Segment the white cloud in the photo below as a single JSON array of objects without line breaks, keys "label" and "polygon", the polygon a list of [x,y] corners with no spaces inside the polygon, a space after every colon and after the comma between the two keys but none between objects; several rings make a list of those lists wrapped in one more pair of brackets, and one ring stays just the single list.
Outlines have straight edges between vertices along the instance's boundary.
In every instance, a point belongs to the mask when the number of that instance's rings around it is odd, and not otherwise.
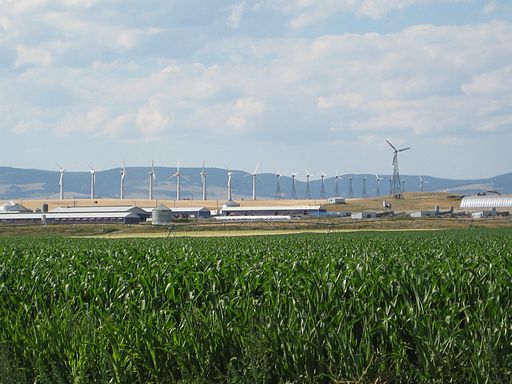
[{"label": "white cloud", "polygon": [[255,117],[262,114],[265,110],[265,105],[263,101],[256,99],[252,97],[245,97],[237,100],[232,108],[232,112],[228,119],[228,125],[238,131],[245,127],[249,124],[251,118]]},{"label": "white cloud", "polygon": [[486,14],[491,14],[495,12],[497,8],[497,5],[495,1],[489,1],[485,6],[483,11],[485,15]]},{"label": "white cloud", "polygon": [[243,1],[237,4],[236,4],[231,7],[229,16],[227,21],[227,25],[232,29],[238,29],[241,21],[245,6],[245,1]]},{"label": "white cloud", "polygon": [[160,111],[154,100],[150,99],[138,112],[136,117],[135,124],[143,136],[146,141],[151,141],[155,140],[167,129],[168,129],[173,122],[173,118],[169,115]]},{"label": "white cloud", "polygon": [[57,124],[56,133],[61,136],[68,136],[76,133],[94,135],[98,133],[108,118],[108,109],[104,107],[97,107],[85,113],[67,113],[61,121]]},{"label": "white cloud", "polygon": [[26,65],[36,65],[47,66],[51,64],[53,60],[52,56],[50,52],[42,48],[31,48],[23,46],[18,46],[16,49],[17,55],[15,65],[16,68]]},{"label": "white cloud", "polygon": [[511,94],[512,90],[512,66],[507,66],[498,70],[485,73],[474,76],[471,81],[462,85],[462,90],[467,94],[495,95],[504,93]]}]

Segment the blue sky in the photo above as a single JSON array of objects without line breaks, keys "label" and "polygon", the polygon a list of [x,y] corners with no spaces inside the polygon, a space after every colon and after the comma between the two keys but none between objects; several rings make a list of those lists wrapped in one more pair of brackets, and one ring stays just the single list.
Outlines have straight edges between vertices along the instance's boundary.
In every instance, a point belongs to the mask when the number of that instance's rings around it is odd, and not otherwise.
[{"label": "blue sky", "polygon": [[56,169],[56,161],[69,170],[86,170],[89,164],[100,170],[119,166],[124,158],[128,166],[150,164],[152,159],[160,166],[199,166],[204,159],[207,165],[251,171],[258,161],[263,172],[325,172],[390,174],[392,155],[385,138],[400,146],[414,147],[400,157],[401,173],[457,178],[486,177],[512,171],[512,3],[508,0],[251,0],[239,1],[105,0],[0,0],[0,129],[2,136],[1,165],[27,168]]}]

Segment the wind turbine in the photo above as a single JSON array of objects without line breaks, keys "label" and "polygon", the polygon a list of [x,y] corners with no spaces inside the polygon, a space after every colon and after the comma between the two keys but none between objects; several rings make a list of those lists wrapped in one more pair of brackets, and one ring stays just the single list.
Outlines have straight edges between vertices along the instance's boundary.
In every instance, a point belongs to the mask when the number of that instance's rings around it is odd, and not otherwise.
[{"label": "wind turbine", "polygon": [[228,167],[227,170],[227,174],[228,178],[227,185],[227,201],[229,202],[233,201],[232,198],[232,179],[233,173]]},{"label": "wind turbine", "polygon": [[320,196],[321,199],[325,199],[326,197],[324,181],[326,175],[322,170],[320,175],[321,179],[321,183]]},{"label": "wind turbine", "polygon": [[93,199],[95,198],[95,187],[96,173],[95,169],[90,166],[89,165],[90,169],[91,178],[90,189],[90,198]]},{"label": "wind turbine", "polygon": [[385,179],[383,178],[378,175],[376,175],[376,194],[377,198],[381,194],[380,187],[381,182]]},{"label": "wind turbine", "polygon": [[310,181],[310,177],[312,176],[306,168],[306,198],[307,200],[311,199]]},{"label": "wind turbine", "polygon": [[120,183],[120,199],[124,199],[125,198],[124,193],[124,181],[127,173],[125,165],[125,163],[123,160],[123,166],[121,171],[120,172],[121,176]]},{"label": "wind turbine", "polygon": [[423,176],[419,176],[420,182],[420,192],[423,192],[424,190],[424,184],[428,184],[430,182],[427,180],[425,180],[421,177]]},{"label": "wind turbine", "polygon": [[59,181],[59,199],[62,200],[64,199],[64,175],[65,169],[61,167],[61,166],[57,164],[57,165],[59,168],[59,176],[60,174]]},{"label": "wind turbine", "polygon": [[335,183],[335,189],[334,196],[336,197],[340,197],[340,192],[339,183],[341,182],[342,178],[339,174],[338,170],[336,170]]},{"label": "wind turbine", "polygon": [[368,196],[366,186],[366,182],[367,178],[365,175],[362,179],[363,183],[363,187],[362,196],[363,198],[367,198]]},{"label": "wind turbine", "polygon": [[149,177],[149,200],[153,200],[153,184],[156,179],[156,176],[154,168],[154,163],[152,159],[152,161],[151,169],[148,173]]},{"label": "wind turbine", "polygon": [[176,185],[176,200],[179,201],[180,199],[181,180],[180,163],[178,160],[178,166],[175,174],[174,174],[169,178],[171,179],[174,177],[176,177],[177,184]]},{"label": "wind turbine", "polygon": [[401,182],[400,177],[398,163],[398,153],[411,149],[411,147],[406,147],[401,149],[397,149],[394,145],[389,142],[391,141],[385,140],[394,151],[393,162],[392,161],[393,168],[392,191],[392,196],[396,198],[403,198],[402,193],[403,191]]},{"label": "wind turbine", "polygon": [[291,195],[291,199],[295,200],[297,199],[296,188],[296,182],[295,178],[296,178],[297,174],[296,172],[292,172],[291,176],[292,180],[292,187],[290,197]]},{"label": "wind turbine", "polygon": [[349,198],[353,198],[354,194],[353,193],[353,188],[352,184],[353,178],[352,176],[349,176]]},{"label": "wind turbine", "polygon": [[207,200],[206,187],[206,180],[207,174],[205,171],[205,162],[203,161],[202,169],[200,173],[202,185],[202,200],[205,201]]},{"label": "wind turbine", "polygon": [[275,198],[276,200],[280,200],[282,198],[281,194],[280,181],[281,175],[279,170],[278,168],[276,175],[276,185]]},{"label": "wind turbine", "polygon": [[406,190],[405,189],[405,184],[406,180],[404,179],[401,180],[402,184],[402,191],[404,194]]},{"label": "wind turbine", "polygon": [[257,200],[256,193],[256,178],[259,165],[259,162],[257,162],[254,172],[251,174],[252,178],[252,200]]}]

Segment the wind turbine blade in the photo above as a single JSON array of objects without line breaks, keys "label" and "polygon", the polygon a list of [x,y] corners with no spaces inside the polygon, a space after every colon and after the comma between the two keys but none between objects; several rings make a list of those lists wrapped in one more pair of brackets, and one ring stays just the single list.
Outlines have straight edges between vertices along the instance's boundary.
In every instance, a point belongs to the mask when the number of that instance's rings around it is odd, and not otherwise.
[{"label": "wind turbine blade", "polygon": [[410,149],[413,147],[405,147],[407,148],[403,148],[399,150],[398,151],[398,152],[402,152]]},{"label": "wind turbine blade", "polygon": [[258,161],[255,168],[254,173],[255,175],[257,173],[259,166],[259,161]]},{"label": "wind turbine blade", "polygon": [[394,151],[397,151],[396,147],[392,144],[386,139],[386,142],[392,147]]}]

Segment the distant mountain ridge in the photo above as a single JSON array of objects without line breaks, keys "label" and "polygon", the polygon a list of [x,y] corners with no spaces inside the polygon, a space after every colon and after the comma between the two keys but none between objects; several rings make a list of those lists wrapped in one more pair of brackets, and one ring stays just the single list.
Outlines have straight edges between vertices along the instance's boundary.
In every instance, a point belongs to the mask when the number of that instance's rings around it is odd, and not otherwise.
[{"label": "distant mountain ridge", "polygon": [[[35,199],[57,199],[59,194],[59,172],[43,170],[0,167],[0,200]],[[421,175],[425,181],[424,191],[445,191],[457,194],[472,194],[489,190],[494,190],[503,194],[512,193],[512,172],[485,179],[467,179],[463,180],[439,178]],[[126,198],[147,198],[149,185],[148,167],[128,167],[125,182],[125,190]],[[120,193],[120,167],[96,172],[96,198],[118,198]],[[90,172],[66,172],[64,176],[64,188],[65,198],[88,198],[90,194]],[[155,167],[156,179],[154,186],[154,199],[176,199],[176,180],[170,177],[177,169],[173,167]],[[349,177],[353,178],[353,197],[363,197],[363,178],[366,177],[366,190],[368,196],[376,196],[376,176],[371,174],[344,174],[339,185],[342,196],[349,197]],[[181,168],[181,199],[201,199],[201,167]],[[206,168],[208,200],[226,200],[227,174],[225,169],[215,168]],[[252,195],[252,177],[247,171],[233,170],[233,195],[235,199],[250,199]],[[270,173],[257,174],[257,198],[262,199],[275,199],[277,176]],[[418,175],[400,175],[405,182],[405,192],[418,192],[420,188],[420,180]],[[281,199],[291,198],[292,178],[287,175],[280,178]],[[303,175],[296,179],[296,192],[299,199],[306,198],[306,183]],[[312,199],[320,199],[321,180],[313,177],[310,182]],[[325,177],[325,189],[327,197],[333,196],[335,188],[335,177]],[[385,196],[389,194],[389,183],[390,175],[379,175],[384,178],[380,186],[381,195]]]}]

